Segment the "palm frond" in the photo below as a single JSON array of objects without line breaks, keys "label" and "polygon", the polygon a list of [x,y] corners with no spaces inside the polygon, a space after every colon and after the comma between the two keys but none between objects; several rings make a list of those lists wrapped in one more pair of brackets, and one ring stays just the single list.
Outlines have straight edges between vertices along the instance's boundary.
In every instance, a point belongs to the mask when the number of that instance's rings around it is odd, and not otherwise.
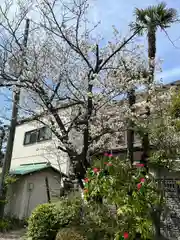
[{"label": "palm frond", "polygon": [[141,9],[137,8],[135,9],[134,14],[136,18],[136,23],[139,24],[143,24],[145,28],[153,27],[154,29],[158,27],[163,28],[163,29],[169,27],[171,23],[177,21],[178,15],[177,10],[173,8],[167,8],[167,4],[163,2],[162,2],[157,5],[150,6],[145,9]]},{"label": "palm frond", "polygon": [[139,31],[138,35],[141,36],[143,35],[144,29],[143,29],[141,24],[139,24],[136,22],[131,22],[133,23],[129,24],[131,31],[135,31],[134,32],[138,30],[139,30]]},{"label": "palm frond", "polygon": [[165,3],[161,3],[157,5],[156,14],[156,18],[157,24],[162,28],[166,28],[170,26],[168,25],[176,21],[178,16],[177,10],[173,8],[167,8]]},{"label": "palm frond", "polygon": [[136,18],[136,22],[141,23],[147,24],[147,21],[145,16],[147,15],[147,10],[145,9],[140,9],[136,8],[134,14]]}]

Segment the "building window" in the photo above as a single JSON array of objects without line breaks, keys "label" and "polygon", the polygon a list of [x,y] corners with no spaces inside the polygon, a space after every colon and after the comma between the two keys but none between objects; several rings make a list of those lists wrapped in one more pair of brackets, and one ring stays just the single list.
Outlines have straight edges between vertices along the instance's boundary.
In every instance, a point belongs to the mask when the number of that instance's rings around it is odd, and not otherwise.
[{"label": "building window", "polygon": [[141,140],[142,140],[140,135],[136,133],[134,135],[134,143],[137,144],[141,142]]},{"label": "building window", "polygon": [[37,140],[37,130],[33,130],[25,133],[24,141],[24,145],[32,144],[36,142]]},{"label": "building window", "polygon": [[43,127],[39,129],[38,134],[38,142],[51,139],[52,137],[52,133],[50,128],[46,127]]},{"label": "building window", "polygon": [[43,128],[33,130],[25,133],[24,141],[24,145],[32,144],[38,142],[44,141],[46,140],[50,140],[52,138],[52,134],[51,130],[47,127],[41,127]]}]

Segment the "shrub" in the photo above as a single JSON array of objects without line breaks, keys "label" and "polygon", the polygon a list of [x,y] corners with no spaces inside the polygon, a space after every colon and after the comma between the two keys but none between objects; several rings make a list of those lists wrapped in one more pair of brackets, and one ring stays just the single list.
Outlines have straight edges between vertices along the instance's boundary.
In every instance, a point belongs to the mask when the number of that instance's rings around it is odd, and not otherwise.
[{"label": "shrub", "polygon": [[84,207],[84,216],[83,221],[81,224],[81,228],[88,240],[97,240],[114,239],[114,234],[118,229],[118,225],[116,222],[116,216],[113,215],[106,204],[99,204],[91,202],[90,204],[86,204]]},{"label": "shrub", "polygon": [[72,197],[74,198],[63,198],[58,202],[55,204],[44,204],[40,205],[36,208],[35,209],[31,215],[28,222],[28,229],[27,236],[32,238],[33,240],[40,239],[46,240],[47,239],[49,240],[54,239],[59,229],[67,226],[68,225],[76,225],[80,220],[80,210],[81,202],[80,198],[76,197]]},{"label": "shrub", "polygon": [[60,226],[58,217],[58,213],[59,213],[55,205],[46,203],[46,204],[39,205],[39,206],[35,208],[28,221],[28,227],[27,236],[32,238],[34,240],[41,240],[39,239],[47,240],[45,239],[50,240],[54,239],[58,231]]},{"label": "shrub", "polygon": [[5,232],[11,229],[11,222],[7,219],[0,219],[0,232]]},{"label": "shrub", "polygon": [[[153,239],[154,232],[154,228],[152,215],[152,211],[160,206],[163,206],[163,198],[161,198],[161,193],[159,190],[156,182],[151,174],[145,174],[146,172],[143,164],[139,163],[133,169],[127,161],[119,161],[119,158],[108,157],[97,162],[93,169],[88,169],[85,181],[85,189],[84,193],[89,205],[93,206],[93,202],[97,204],[94,206],[100,205],[100,208],[95,209],[96,213],[95,215],[90,214],[90,221],[101,230],[105,231],[111,237],[107,239],[112,239],[112,234],[114,235],[113,239],[120,239],[124,234],[128,234],[133,240],[137,234],[141,234],[141,239]],[[111,224],[102,212],[107,213],[108,209],[103,211],[102,206],[106,204],[107,206],[114,217],[115,224]],[[101,202],[97,201],[96,198],[101,199]],[[115,206],[112,210],[110,206]],[[95,227],[91,227],[92,230]]]},{"label": "shrub", "polygon": [[62,227],[69,225],[75,225],[79,222],[81,221],[81,206],[82,200],[78,197],[69,197],[71,198],[65,197],[67,198],[61,198],[59,202],[56,203],[56,206],[58,210],[59,214],[58,216],[60,225]]},{"label": "shrub", "polygon": [[56,237],[56,240],[86,240],[86,239],[78,230],[71,228],[63,228],[63,229],[59,231]]}]

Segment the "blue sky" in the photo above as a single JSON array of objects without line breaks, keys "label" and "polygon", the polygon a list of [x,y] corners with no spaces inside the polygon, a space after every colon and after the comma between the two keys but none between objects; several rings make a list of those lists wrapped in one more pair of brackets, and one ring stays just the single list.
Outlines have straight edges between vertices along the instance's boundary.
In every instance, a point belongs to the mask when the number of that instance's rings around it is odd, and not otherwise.
[{"label": "blue sky", "polygon": [[[101,0],[91,0],[93,6],[91,9],[90,16],[92,21],[95,22],[101,21],[100,26],[95,30],[99,33],[104,37],[105,42],[111,39],[112,35],[112,25],[115,25],[122,35],[125,36],[129,33],[128,28],[129,23],[133,20],[133,12],[135,7],[140,8],[144,8],[152,4],[156,4],[161,1],[155,0]],[[159,31],[157,35],[157,57],[164,60],[163,65],[163,71],[159,77],[163,77],[163,82],[166,83],[174,81],[180,79],[180,23],[178,24],[174,24],[168,31],[169,36],[176,46],[174,46],[163,32]],[[180,0],[166,0],[167,6],[179,9],[179,16],[180,14]],[[0,105],[1,109],[4,105],[7,105],[9,110],[10,103],[4,95],[3,96],[0,91]],[[142,43],[146,43],[146,38],[141,38]],[[5,94],[11,95],[6,91]]]},{"label": "blue sky", "polygon": [[[94,7],[92,13],[92,18],[95,22],[97,21],[101,21],[101,25],[97,31],[100,31],[101,35],[105,37],[107,40],[111,38],[112,34],[112,25],[115,25],[118,30],[122,33],[122,36],[126,36],[128,33],[128,25],[133,19],[133,12],[135,7],[140,8],[144,8],[150,5],[156,4],[161,1],[153,0],[125,0],[127,1],[119,0],[95,0],[94,3]],[[163,31],[162,33],[160,30],[157,34],[157,57],[164,60],[163,65],[163,71],[161,75],[163,78],[163,82],[167,83],[173,81],[180,79],[180,23],[174,25],[167,30],[169,36],[176,46],[175,48]],[[172,8],[179,9],[179,16],[180,14],[180,0],[166,0],[167,6]],[[142,37],[141,41],[143,43],[147,42]]]}]

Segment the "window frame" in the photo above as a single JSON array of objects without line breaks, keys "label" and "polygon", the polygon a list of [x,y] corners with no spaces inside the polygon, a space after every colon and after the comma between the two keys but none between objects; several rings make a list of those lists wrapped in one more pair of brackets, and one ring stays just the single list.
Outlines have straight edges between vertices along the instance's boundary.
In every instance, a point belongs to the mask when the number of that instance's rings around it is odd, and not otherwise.
[{"label": "window frame", "polygon": [[[37,142],[37,138],[38,129],[33,129],[33,130],[25,132],[24,136],[24,140],[23,145],[26,145],[24,146],[28,145],[33,144]],[[34,132],[36,132],[36,141],[34,142],[32,142],[26,143],[26,137],[29,133],[30,134]]]},{"label": "window frame", "polygon": [[[52,132],[50,128],[46,126],[44,126],[38,129],[37,138],[37,142],[41,142],[51,140],[52,138]],[[42,139],[41,141],[40,136],[40,131],[43,129],[47,129],[51,131],[51,133],[50,137],[46,139]]]},{"label": "window frame", "polygon": [[[47,126],[43,126],[43,127],[36,129],[34,129],[30,131],[25,132],[24,137],[23,145],[25,146],[34,144],[40,142],[47,141],[52,139],[52,133],[51,129],[49,128],[49,129],[51,132],[51,133],[48,139],[40,139],[42,140],[39,139],[40,131],[40,130],[44,128],[48,128]],[[37,141],[33,142],[26,143],[26,136],[29,134],[34,133],[32,132],[36,132],[36,140]]]}]

